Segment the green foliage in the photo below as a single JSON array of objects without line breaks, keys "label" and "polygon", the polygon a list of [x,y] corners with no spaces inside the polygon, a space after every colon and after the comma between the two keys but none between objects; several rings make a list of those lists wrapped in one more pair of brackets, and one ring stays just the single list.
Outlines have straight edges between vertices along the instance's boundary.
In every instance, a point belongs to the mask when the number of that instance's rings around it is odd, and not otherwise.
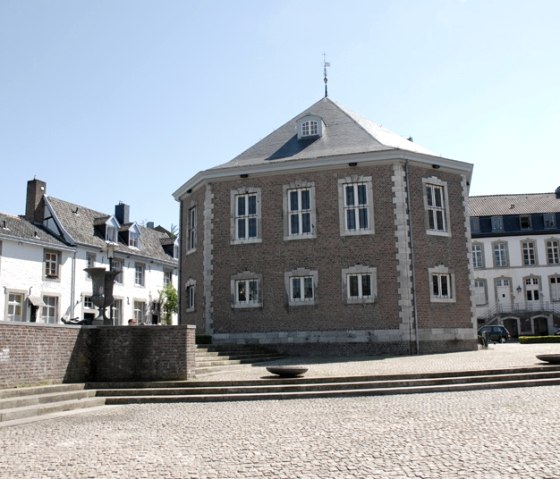
[{"label": "green foliage", "polygon": [[519,336],[519,344],[525,344],[548,343],[560,343],[560,335],[556,336]]},{"label": "green foliage", "polygon": [[164,324],[171,325],[172,314],[178,312],[179,302],[178,297],[178,293],[172,284],[167,284],[163,290],[159,291],[159,297],[162,310],[162,321]]}]

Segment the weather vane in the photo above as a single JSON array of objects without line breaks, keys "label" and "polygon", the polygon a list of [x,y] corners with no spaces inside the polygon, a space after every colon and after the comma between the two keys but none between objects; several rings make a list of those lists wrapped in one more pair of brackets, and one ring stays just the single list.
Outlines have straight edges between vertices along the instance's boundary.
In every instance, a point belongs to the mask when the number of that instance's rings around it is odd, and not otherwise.
[{"label": "weather vane", "polygon": [[328,88],[327,84],[328,82],[327,71],[327,67],[330,67],[330,63],[326,61],[326,55],[327,54],[323,53],[323,57],[324,57],[323,61],[324,73],[325,95],[324,94],[325,98],[328,97]]}]

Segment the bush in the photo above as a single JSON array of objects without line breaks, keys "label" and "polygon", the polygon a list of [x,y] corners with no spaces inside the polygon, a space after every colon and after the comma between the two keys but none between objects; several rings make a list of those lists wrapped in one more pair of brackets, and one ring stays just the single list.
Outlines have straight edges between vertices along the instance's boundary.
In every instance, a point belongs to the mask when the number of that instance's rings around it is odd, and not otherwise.
[{"label": "bush", "polygon": [[548,343],[560,343],[560,335],[555,336],[519,336],[519,344],[525,344]]}]

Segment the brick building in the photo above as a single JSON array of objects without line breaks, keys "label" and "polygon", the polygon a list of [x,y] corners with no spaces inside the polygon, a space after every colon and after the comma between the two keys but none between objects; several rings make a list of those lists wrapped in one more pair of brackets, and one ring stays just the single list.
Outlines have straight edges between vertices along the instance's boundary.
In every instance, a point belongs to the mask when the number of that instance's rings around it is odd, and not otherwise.
[{"label": "brick building", "polygon": [[180,323],[197,325],[198,331],[213,335],[214,342],[269,344],[286,351],[421,352],[469,349],[476,347],[471,294],[469,227],[466,212],[472,165],[436,156],[427,150],[351,112],[325,97],[229,162],[196,174],[173,194],[181,206]]}]

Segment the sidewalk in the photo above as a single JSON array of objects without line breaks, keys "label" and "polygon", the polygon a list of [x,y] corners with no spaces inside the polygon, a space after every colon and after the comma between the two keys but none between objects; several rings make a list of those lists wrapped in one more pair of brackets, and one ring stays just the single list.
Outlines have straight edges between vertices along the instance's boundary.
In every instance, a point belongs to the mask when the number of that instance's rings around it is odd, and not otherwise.
[{"label": "sidewalk", "polygon": [[536,354],[543,354],[560,353],[560,344],[529,344],[507,343],[505,344],[490,344],[488,348],[475,351],[409,356],[311,357],[293,357],[266,363],[257,363],[253,365],[241,365],[237,368],[209,375],[201,376],[200,380],[214,381],[231,380],[244,380],[257,379],[271,376],[265,366],[276,365],[295,365],[309,367],[306,377],[329,377],[426,373],[433,372],[464,371],[532,367],[546,364],[536,358]]}]

